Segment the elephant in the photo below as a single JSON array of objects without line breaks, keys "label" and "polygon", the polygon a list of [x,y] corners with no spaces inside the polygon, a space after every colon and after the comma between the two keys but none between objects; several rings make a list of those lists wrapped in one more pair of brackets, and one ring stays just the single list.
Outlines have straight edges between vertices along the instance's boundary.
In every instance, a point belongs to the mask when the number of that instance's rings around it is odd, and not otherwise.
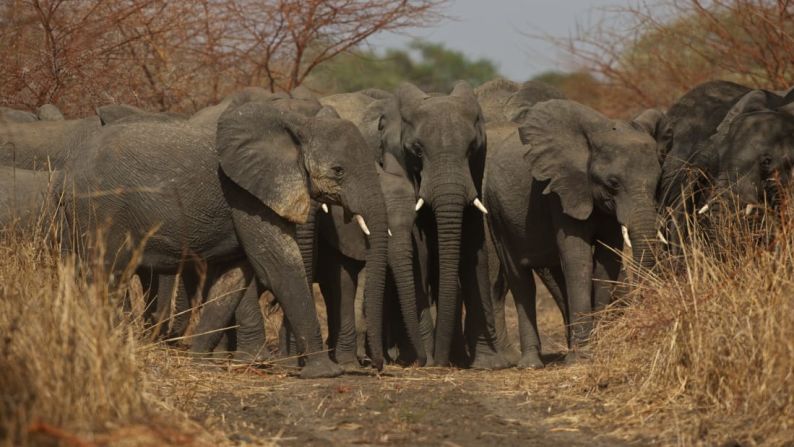
[{"label": "elephant", "polygon": [[486,123],[519,120],[525,115],[530,107],[536,103],[552,99],[565,99],[565,95],[555,87],[539,81],[530,80],[521,84],[501,78],[497,78],[483,84],[475,89],[475,94],[482,109],[484,118]]},{"label": "elephant", "polygon": [[[363,275],[368,248],[367,239],[363,236],[356,223],[345,216],[344,210],[339,206],[323,203],[322,208],[328,212],[314,214],[316,227],[306,225],[298,227],[299,243],[302,247],[307,268],[307,278],[314,278],[320,286],[328,315],[328,346],[335,361],[347,368],[357,368],[363,355],[358,339],[355,305],[356,293]],[[377,164],[381,189],[385,197],[389,226],[389,285],[396,283],[400,293],[401,308],[409,327],[410,337],[414,344],[418,364],[424,365],[426,361],[424,346],[420,346],[414,294],[414,283],[411,274],[411,256],[407,260],[407,271],[391,256],[396,245],[410,242],[413,223],[415,198],[412,185],[402,177],[391,174]],[[378,131],[378,121],[385,101],[393,102],[393,95],[380,91],[370,90],[359,92],[334,95],[319,99],[323,106],[355,124],[362,133],[374,156],[380,157],[380,145]],[[282,332],[281,351],[289,353],[292,349],[287,332]],[[312,267],[315,263],[322,266],[314,276]],[[391,296],[393,287],[388,286],[387,296]],[[316,240],[317,250],[312,246]],[[301,236],[306,241],[301,244]]]},{"label": "elephant", "polygon": [[725,81],[712,81],[700,85],[689,91],[671,106],[658,128],[657,140],[660,154],[664,159],[658,197],[663,213],[669,215],[667,237],[672,243],[672,249],[676,250],[680,243],[675,226],[680,226],[684,215],[696,216],[707,211],[715,186],[736,190],[745,203],[754,206],[763,201],[763,191],[773,193],[762,187],[762,171],[783,173],[786,181],[789,150],[787,146],[788,124],[791,120],[791,106],[794,96],[791,91],[775,92],[752,90],[748,87]]},{"label": "elephant", "polygon": [[[445,366],[451,363],[454,336],[460,327],[461,296],[466,306],[465,335],[469,358],[465,362],[474,368],[494,369],[506,367],[507,363],[496,348],[485,239],[484,207],[480,200],[486,153],[485,123],[478,102],[470,85],[463,81],[456,83],[450,95],[429,95],[410,83],[401,84],[395,92],[391,113],[383,113],[379,119],[384,169],[404,179],[413,186],[416,201],[414,223],[426,240],[430,258],[426,266],[429,270],[425,275],[437,300],[437,313],[433,354],[435,364]],[[410,255],[397,252],[389,255],[405,257]]]},{"label": "elephant", "polygon": [[491,235],[510,290],[518,307],[521,354],[519,367],[538,368],[543,367],[535,318],[535,285],[531,269],[540,273],[553,295],[565,297],[563,313],[568,321],[568,337],[571,348],[566,360],[572,363],[585,355],[585,346],[592,329],[592,309],[606,298],[593,279],[616,281],[622,265],[619,254],[623,247],[621,224],[628,228],[635,260],[643,267],[652,266],[656,234],[656,214],[655,193],[661,170],[656,154],[656,142],[641,125],[612,120],[585,106],[569,100],[549,100],[532,106],[521,123],[505,122],[488,125],[488,138],[491,143],[486,164],[484,198]]},{"label": "elephant", "polygon": [[0,123],[26,123],[38,121],[56,121],[65,119],[57,107],[51,104],[44,104],[37,109],[36,113],[4,107],[0,107]]},{"label": "elephant", "polygon": [[[247,260],[259,282],[276,295],[295,332],[300,352],[308,356],[300,377],[331,377],[343,373],[324,353],[315,311],[295,237],[295,225],[306,221],[312,199],[344,206],[370,233],[367,291],[368,313],[377,318],[381,312],[386,262],[387,233],[386,214],[371,153],[354,124],[335,118],[306,117],[292,112],[280,111],[265,101],[233,103],[219,117],[214,139],[212,131],[184,122],[134,122],[106,126],[94,134],[66,168],[67,190],[66,215],[78,217],[69,223],[90,237],[83,246],[94,247],[93,230],[108,225],[104,263],[118,271],[133,259],[127,250],[149,237],[137,264],[157,272],[174,272],[186,258],[195,259],[214,269],[234,261]],[[380,327],[371,324],[367,332],[373,346],[380,346]],[[383,354],[373,350],[373,367],[382,368]]]},{"label": "elephant", "polygon": [[47,216],[53,211],[52,204],[49,200],[51,193],[52,179],[59,174],[42,171],[36,171],[21,169],[5,166],[0,166],[0,227],[6,228],[16,224],[20,228],[29,228],[37,224],[42,215]]},{"label": "elephant", "polygon": [[96,116],[81,119],[52,121],[37,121],[21,123],[6,123],[0,122],[0,166],[13,166],[24,169],[41,170],[59,169],[63,167],[70,154],[71,148],[78,148],[89,136],[100,128],[101,124],[100,119]]}]

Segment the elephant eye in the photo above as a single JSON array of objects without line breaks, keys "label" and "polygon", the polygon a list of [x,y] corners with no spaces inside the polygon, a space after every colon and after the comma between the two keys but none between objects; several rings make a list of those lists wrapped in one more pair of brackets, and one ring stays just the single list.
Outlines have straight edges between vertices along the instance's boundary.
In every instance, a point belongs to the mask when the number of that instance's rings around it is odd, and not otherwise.
[{"label": "elephant eye", "polygon": [[332,168],[332,169],[336,177],[339,178],[343,177],[345,172],[344,168],[340,166],[336,166]]},{"label": "elephant eye", "polygon": [[620,182],[617,178],[613,177],[607,178],[606,185],[610,190],[615,191],[619,189],[620,187]]},{"label": "elephant eye", "polygon": [[411,146],[411,150],[416,157],[421,158],[422,158],[423,154],[422,145],[418,142],[414,142]]},{"label": "elephant eye", "polygon": [[762,158],[760,163],[762,168],[767,169],[771,167],[772,162],[772,158],[768,155],[764,155]]}]

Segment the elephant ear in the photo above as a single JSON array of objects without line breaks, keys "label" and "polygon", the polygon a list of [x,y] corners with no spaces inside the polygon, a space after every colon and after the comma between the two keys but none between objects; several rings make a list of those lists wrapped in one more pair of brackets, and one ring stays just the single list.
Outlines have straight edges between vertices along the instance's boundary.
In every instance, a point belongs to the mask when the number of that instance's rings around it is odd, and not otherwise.
[{"label": "elephant ear", "polygon": [[289,221],[302,224],[308,220],[311,203],[309,191],[308,175],[302,158],[301,145],[308,139],[304,132],[310,121],[297,113],[278,111],[265,102],[255,101],[228,108],[218,120],[216,147],[220,157],[220,164],[223,171],[229,178],[279,215]]},{"label": "elephant ear", "polygon": [[664,112],[658,109],[652,108],[642,112],[633,119],[630,123],[631,126],[636,129],[647,133],[657,140],[660,135],[660,131],[666,116]]},{"label": "elephant ear", "polygon": [[590,153],[588,133],[599,128],[605,128],[611,124],[606,117],[583,105],[567,100],[551,100],[536,105],[528,113],[519,131],[520,140],[526,147],[524,158],[530,164],[532,177],[540,181],[549,181],[543,194],[555,193],[559,196],[564,212],[570,216],[582,220],[587,219],[591,214],[593,207],[592,191],[587,170]]},{"label": "elephant ear", "polygon": [[726,135],[731,125],[737,117],[743,114],[762,111],[769,109],[770,95],[778,96],[772,93],[761,90],[752,90],[744,95],[726,114],[721,123],[718,125],[716,134],[721,135]]},{"label": "elephant ear", "polygon": [[131,116],[138,116],[148,114],[145,111],[136,107],[124,104],[110,104],[108,105],[100,106],[95,109],[97,116],[99,116],[101,125],[103,126],[115,123]]},{"label": "elephant ear", "polygon": [[429,97],[426,93],[414,85],[406,82],[400,85],[395,92],[395,96],[397,103],[397,109],[405,121],[412,122],[413,113],[418,107],[422,101]]}]

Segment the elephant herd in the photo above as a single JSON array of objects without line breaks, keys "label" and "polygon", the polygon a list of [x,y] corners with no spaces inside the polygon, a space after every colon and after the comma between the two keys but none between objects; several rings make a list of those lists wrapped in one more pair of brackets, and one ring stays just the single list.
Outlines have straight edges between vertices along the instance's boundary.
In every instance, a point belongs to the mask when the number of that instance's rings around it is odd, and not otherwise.
[{"label": "elephant herd", "polygon": [[[384,363],[492,368],[543,368],[535,308],[536,278],[540,279],[556,300],[566,322],[570,362],[586,356],[595,311],[608,304],[624,271],[620,254],[627,243],[639,268],[652,268],[658,250],[677,251],[685,242],[677,229],[683,219],[722,211],[721,195],[731,194],[750,219],[777,205],[794,163],[794,92],[755,90],[727,81],[710,81],[689,91],[666,111],[649,109],[630,121],[615,120],[565,97],[553,87],[534,81],[519,84],[497,78],[475,89],[461,81],[448,93],[428,93],[406,82],[392,92],[375,89],[317,97],[302,89],[276,94],[248,87],[190,116],[141,110],[127,105],[102,105],[91,118],[66,119],[50,104],[32,113],[0,107],[0,226],[25,229],[45,212],[59,223],[61,248],[105,269],[119,284],[137,274],[151,303],[150,317],[165,338],[180,338],[187,328],[190,306],[201,306],[189,348],[200,355],[223,345],[248,362],[269,358],[259,297],[267,289],[283,311],[279,354],[300,361],[302,378],[334,377],[367,361],[380,370]],[[507,342],[504,297],[509,289],[516,303],[520,347]],[[328,338],[323,340],[311,290],[318,282],[328,315]]]}]

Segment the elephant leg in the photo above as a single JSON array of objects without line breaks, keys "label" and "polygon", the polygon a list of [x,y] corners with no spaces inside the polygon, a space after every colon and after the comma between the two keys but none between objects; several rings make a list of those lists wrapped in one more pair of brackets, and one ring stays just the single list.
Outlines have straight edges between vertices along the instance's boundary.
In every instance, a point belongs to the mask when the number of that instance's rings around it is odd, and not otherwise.
[{"label": "elephant leg", "polygon": [[331,361],[324,348],[313,297],[307,281],[303,262],[295,236],[294,224],[287,223],[268,209],[263,210],[253,197],[240,194],[229,195],[232,205],[232,215],[237,236],[249,262],[253,268],[257,278],[277,297],[285,315],[294,331],[297,341],[298,353],[305,355],[305,365],[300,374],[302,378],[336,377],[344,373],[340,366]]},{"label": "elephant leg", "polygon": [[472,351],[471,355],[467,351],[467,341],[463,325],[463,309],[462,300],[458,297],[455,311],[454,328],[450,353],[450,360],[452,365],[458,367],[466,367],[470,362],[471,358],[474,354]]},{"label": "elephant leg", "polygon": [[[604,309],[612,300],[613,292],[618,292],[620,288],[618,281],[621,275],[622,262],[620,256],[620,251],[618,247],[622,247],[622,241],[617,241],[618,246],[614,245],[616,241],[608,241],[600,238],[594,250],[594,267],[593,276],[594,280],[593,289],[593,308],[595,312]],[[617,228],[617,235],[621,231]]]},{"label": "elephant leg", "polygon": [[496,349],[496,338],[493,307],[489,278],[488,263],[488,254],[485,246],[484,219],[479,210],[469,207],[465,212],[465,223],[461,247],[460,274],[461,289],[466,307],[466,336],[472,361],[471,367],[485,369],[500,369],[509,367],[509,364]]},{"label": "elephant leg", "polygon": [[294,333],[292,329],[289,321],[285,314],[283,314],[281,326],[279,332],[279,356],[285,359],[289,365],[300,367],[304,366],[304,360],[298,356],[298,348]]},{"label": "elephant leg", "polygon": [[499,272],[496,277],[491,290],[491,294],[493,301],[495,331],[497,348],[511,365],[515,365],[519,360],[521,354],[515,346],[510,342],[507,330],[505,309],[506,307],[506,297],[508,290],[507,282],[504,275],[503,269],[500,264],[498,267]]},{"label": "elephant leg", "polygon": [[205,288],[208,289],[206,301],[201,312],[191,347],[191,352],[198,354],[206,354],[212,352],[222,339],[225,329],[232,325],[235,313],[246,291],[247,286],[251,280],[251,270],[243,264],[236,264],[221,270],[218,275],[212,275],[207,279]]},{"label": "elephant leg", "polygon": [[354,306],[356,330],[356,335],[357,357],[362,364],[364,364],[364,360],[368,358],[367,353],[366,329],[367,323],[365,313],[364,291],[366,280],[366,266],[358,273],[358,285],[355,298]]},{"label": "elephant leg", "polygon": [[253,273],[247,265],[248,270],[246,277],[250,282],[235,312],[234,318],[238,327],[236,334],[235,359],[256,362],[267,361],[270,357],[270,353],[266,345],[266,335],[264,319],[259,301],[262,290],[258,282],[253,277]]},{"label": "elephant leg", "polygon": [[[158,280],[157,299],[157,308],[156,312],[158,324],[160,324],[160,332],[161,336],[168,338],[178,337],[184,334],[189,322],[190,316],[190,293],[185,283],[192,280],[191,275],[182,275],[181,274],[160,274]],[[195,291],[195,286],[190,288]]]},{"label": "elephant leg", "polygon": [[541,280],[547,289],[557,305],[562,315],[566,333],[565,335],[568,348],[571,349],[571,343],[569,327],[570,325],[569,312],[567,300],[567,293],[565,287],[565,279],[560,266],[537,268],[535,272]]},{"label": "elephant leg", "polygon": [[540,356],[541,348],[537,326],[536,305],[536,287],[533,275],[528,269],[519,266],[514,269],[506,269],[507,281],[516,306],[518,321],[521,352],[521,358],[517,364],[518,368],[530,368],[534,369],[543,368],[544,364]]},{"label": "elephant leg", "polygon": [[558,229],[556,237],[560,255],[562,270],[568,295],[568,306],[570,313],[570,336],[573,353],[566,357],[566,361],[575,361],[579,354],[577,353],[588,341],[592,328],[592,279],[593,269],[592,232],[587,224],[566,215],[559,209],[553,216]]},{"label": "elephant leg", "polygon": [[358,367],[356,323],[355,318],[355,302],[358,274],[362,268],[361,263],[344,257],[340,253],[333,251],[329,248],[322,257],[323,268],[318,271],[318,280],[326,305],[328,315],[329,335],[329,341],[328,345],[333,357],[337,363],[346,367]]}]

